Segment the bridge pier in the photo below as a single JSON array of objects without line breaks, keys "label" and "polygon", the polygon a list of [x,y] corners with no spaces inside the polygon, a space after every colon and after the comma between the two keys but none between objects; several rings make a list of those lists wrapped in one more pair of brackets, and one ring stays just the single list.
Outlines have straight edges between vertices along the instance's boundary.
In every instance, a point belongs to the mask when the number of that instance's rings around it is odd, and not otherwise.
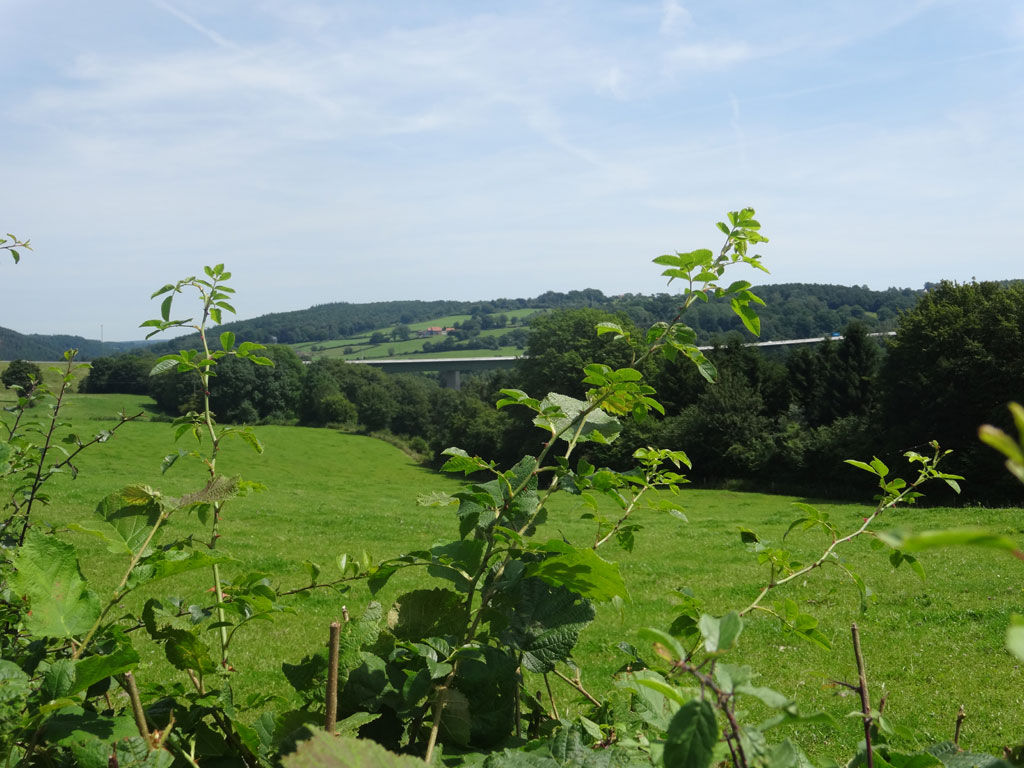
[{"label": "bridge pier", "polygon": [[442,387],[457,390],[461,390],[461,372],[458,370],[440,370]]}]

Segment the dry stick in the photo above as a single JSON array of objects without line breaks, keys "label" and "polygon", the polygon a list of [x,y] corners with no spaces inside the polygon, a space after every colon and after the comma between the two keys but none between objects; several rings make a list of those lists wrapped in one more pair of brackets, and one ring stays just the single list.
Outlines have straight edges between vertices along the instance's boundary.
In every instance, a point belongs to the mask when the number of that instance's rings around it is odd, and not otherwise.
[{"label": "dry stick", "polygon": [[346,605],[343,605],[341,608],[342,614],[345,622],[347,623],[350,621],[350,617],[348,609]]},{"label": "dry stick", "polygon": [[958,713],[955,724],[954,743],[959,750],[959,742],[962,724],[966,716],[965,713],[965,709],[963,703],[959,707]]},{"label": "dry stick", "polygon": [[873,768],[873,754],[871,740],[871,726],[872,720],[870,712],[870,701],[868,691],[865,666],[860,644],[859,632],[856,623],[852,623],[851,628],[855,656],[859,677],[859,689],[864,719],[864,725],[867,768]]},{"label": "dry stick", "polygon": [[140,734],[146,742],[148,748],[152,749],[153,747],[151,735],[149,731],[138,690],[133,674],[125,671],[124,676],[127,690],[130,700],[135,721]]},{"label": "dry stick", "polygon": [[335,732],[338,698],[337,694],[340,636],[340,623],[336,621],[330,624],[329,654],[326,699],[325,730],[332,736]]}]

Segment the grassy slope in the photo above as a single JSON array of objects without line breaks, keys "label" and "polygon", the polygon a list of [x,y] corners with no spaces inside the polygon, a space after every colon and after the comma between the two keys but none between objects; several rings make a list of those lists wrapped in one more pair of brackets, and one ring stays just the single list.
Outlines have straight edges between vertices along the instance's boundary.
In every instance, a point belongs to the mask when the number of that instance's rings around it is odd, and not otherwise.
[{"label": "grassy slope", "polygon": [[[860,626],[874,697],[888,692],[887,714],[934,740],[950,739],[957,706],[963,702],[968,714],[961,742],[969,748],[991,750],[1024,738],[1019,714],[1024,703],[1024,673],[1002,648],[1010,612],[1023,610],[1024,568],[1007,556],[980,550],[950,550],[921,556],[929,577],[923,583],[905,568],[893,572],[884,554],[858,543],[848,557],[880,598],[865,616],[860,615],[855,590],[839,573],[825,570],[784,591],[818,618],[834,645],[831,653],[785,637],[770,617],[752,619],[740,643],[744,661],[762,673],[761,682],[798,697],[805,710],[827,709],[841,721],[841,731],[810,727],[795,735],[816,754],[845,759],[859,736],[856,722],[843,717],[858,706],[853,696],[827,681],[855,679],[848,629],[853,620]],[[264,482],[269,489],[229,505],[219,547],[240,560],[239,568],[264,570],[282,584],[298,586],[306,579],[302,561],[317,561],[329,572],[338,554],[368,552],[377,559],[426,545],[455,531],[452,512],[415,505],[419,492],[455,489],[455,481],[423,470],[387,443],[330,431],[288,427],[262,427],[258,431],[267,451],[259,457],[240,442],[229,444],[221,458],[221,470]],[[635,632],[641,626],[667,627],[674,615],[669,590],[688,584],[705,599],[712,614],[748,604],[764,577],[740,542],[736,529],[743,524],[778,542],[793,514],[791,498],[689,489],[683,497],[691,522],[645,512],[635,552],[603,551],[621,563],[633,597],[621,617],[609,606],[599,607],[599,620],[584,633],[577,653],[587,686],[600,693],[612,689],[611,672],[626,659],[613,646],[622,639],[641,646]],[[131,482],[145,482],[174,494],[202,484],[201,468],[181,463],[161,478],[158,460],[175,449],[168,424],[142,422],[125,425],[113,440],[82,457],[79,479],[61,478],[51,488],[53,503],[39,512],[39,519],[62,525],[87,515],[103,494]],[[371,598],[359,584],[346,597],[318,594],[296,606],[300,614],[241,630],[233,657],[242,691],[288,691],[279,667],[323,646],[329,622],[340,615],[343,602],[356,614]],[[892,524],[917,529],[976,524],[1020,539],[1024,523],[1022,510],[913,510],[899,512]],[[124,407],[131,413],[146,405],[144,397],[72,395],[68,414],[82,433],[111,426],[102,416]],[[572,498],[553,503],[546,535],[585,543],[592,535]],[[123,566],[87,538],[68,534],[83,550],[83,568],[97,586],[113,586]],[[194,602],[208,589],[208,574],[199,573],[154,587],[154,594],[189,593]],[[858,523],[865,509],[854,505],[821,504],[844,529]],[[796,556],[809,559],[825,545],[820,533],[786,540]],[[176,674],[154,653],[148,653],[137,677],[153,680]],[[173,520],[175,533],[206,531],[194,518]],[[383,600],[416,582],[410,572],[397,576]],[[570,690],[555,688],[563,704],[573,700]]]},{"label": "grassy slope", "polygon": [[[336,357],[350,359],[370,359],[390,357],[473,357],[521,354],[522,349],[513,347],[503,347],[498,350],[481,349],[431,353],[425,355],[421,353],[424,341],[436,342],[444,337],[413,338],[403,341],[388,341],[382,344],[369,344],[372,331],[351,337],[313,342],[304,342],[291,345],[296,352],[318,357]],[[409,328],[414,332],[431,327],[447,327],[470,319],[471,315],[452,315],[410,324]],[[525,318],[545,311],[535,307],[498,313],[509,317]],[[503,335],[522,325],[510,325],[504,328],[482,330],[479,335],[483,337]],[[386,327],[375,330],[389,335],[393,327]],[[353,352],[346,355],[342,350],[347,347],[353,347]],[[316,352],[312,351],[313,345],[319,348]],[[389,355],[392,349],[395,355]]]}]

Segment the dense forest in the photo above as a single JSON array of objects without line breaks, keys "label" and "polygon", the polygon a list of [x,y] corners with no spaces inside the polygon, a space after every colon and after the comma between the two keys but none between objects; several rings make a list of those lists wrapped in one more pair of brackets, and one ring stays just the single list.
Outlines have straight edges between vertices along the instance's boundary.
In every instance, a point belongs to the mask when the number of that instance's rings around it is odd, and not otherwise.
[{"label": "dense forest", "polygon": [[[677,298],[672,294],[607,296],[595,288],[562,293],[550,291],[530,299],[500,299],[472,302],[438,301],[434,302],[400,301],[359,304],[331,303],[296,312],[278,313],[224,324],[223,329],[234,332],[237,338],[262,343],[295,343],[340,338],[401,324],[408,324],[446,315],[459,314],[486,316],[523,308],[564,309],[594,308],[628,316],[639,327],[670,319],[676,314]],[[818,336],[837,331],[853,320],[862,321],[871,330],[892,330],[899,314],[916,304],[920,291],[892,288],[878,292],[864,287],[800,284],[763,285],[755,290],[767,303],[762,313],[762,337],[766,340]],[[705,343],[718,334],[742,330],[742,325],[727,305],[712,303],[697,306],[688,321]],[[177,339],[162,344],[168,350],[176,350],[189,339]]]},{"label": "dense forest", "polygon": [[144,341],[120,342],[103,342],[72,335],[22,334],[0,326],[0,360],[10,360],[21,359],[41,361],[60,360],[67,349],[78,349],[82,360],[90,360],[103,355],[115,355],[147,346]]},{"label": "dense forest", "polygon": [[[888,344],[867,335],[872,328],[861,317],[847,324],[842,339],[767,353],[742,344],[748,338],[731,332],[709,354],[719,371],[718,383],[710,386],[689,362],[646,361],[644,371],[666,409],[666,417],[629,425],[616,443],[591,448],[588,457],[594,464],[623,465],[637,446],[658,445],[687,450],[694,463],[691,479],[702,483],[862,499],[872,494],[870,478],[843,465],[843,459],[877,456],[894,468],[902,464],[904,451],[928,452],[931,439],[954,451],[948,468],[966,475],[964,501],[997,502],[1013,492],[995,455],[976,441],[980,423],[1006,424],[1006,402],[1024,399],[1024,283],[941,283],[923,295],[913,308],[895,317],[896,335]],[[539,398],[551,390],[582,397],[581,365],[595,360],[616,367],[629,365],[638,346],[593,333],[596,323],[611,320],[635,328],[630,316],[594,306],[556,309],[532,320],[526,353],[515,369],[470,378],[461,391],[443,389],[431,375],[391,375],[331,358],[303,365],[287,345],[270,345],[267,352],[275,367],[257,367],[231,357],[218,363],[211,405],[221,420],[254,424],[272,422],[334,427],[389,436],[430,459],[452,445],[500,460],[514,460],[535,441],[534,428],[524,414],[493,408],[501,388],[517,388]],[[89,392],[149,392],[165,413],[175,416],[197,408],[201,394],[194,379],[175,373],[149,378],[151,358],[128,354],[96,361],[81,390]],[[935,500],[950,504],[954,499],[939,490]]]},{"label": "dense forest", "polygon": [[[402,301],[324,304],[297,311],[267,314],[256,318],[223,323],[217,330],[231,330],[239,340],[268,344],[291,344],[344,338],[451,315],[468,315],[479,318],[485,328],[487,319],[518,309],[552,310],[594,308],[629,317],[639,327],[674,317],[677,299],[673,294],[607,296],[594,288],[563,293],[550,291],[534,298],[500,299],[485,301]],[[767,303],[762,310],[762,340],[824,336],[837,331],[856,319],[872,332],[892,330],[900,313],[914,306],[923,291],[906,288],[890,288],[880,292],[865,287],[791,283],[760,286],[755,290]],[[148,347],[157,354],[176,350],[198,343],[194,335],[148,344],[144,341],[102,342],[75,336],[27,335],[0,327],[0,359],[57,360],[67,348],[78,348],[82,361]],[[742,329],[742,324],[726,304],[712,302],[695,306],[686,321],[696,330],[701,343],[708,343],[717,336]]]}]

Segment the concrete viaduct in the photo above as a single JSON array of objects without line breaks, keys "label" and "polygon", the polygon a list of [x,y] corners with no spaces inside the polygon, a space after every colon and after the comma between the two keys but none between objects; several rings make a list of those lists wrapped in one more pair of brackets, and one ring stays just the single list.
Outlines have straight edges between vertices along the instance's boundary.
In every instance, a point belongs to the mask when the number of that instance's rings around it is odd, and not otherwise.
[{"label": "concrete viaduct", "polygon": [[[374,366],[382,370],[395,373],[408,372],[436,371],[440,373],[443,387],[459,389],[461,384],[461,373],[513,367],[522,358],[514,356],[494,356],[489,357],[439,358],[407,358],[365,359],[347,360],[348,363]],[[834,334],[830,337],[823,337],[757,342],[743,345],[757,347],[767,347],[819,343],[826,340],[841,340],[842,336]],[[871,333],[869,336],[880,337],[893,336],[896,332]],[[700,346],[701,350],[711,350],[714,346]]]}]

